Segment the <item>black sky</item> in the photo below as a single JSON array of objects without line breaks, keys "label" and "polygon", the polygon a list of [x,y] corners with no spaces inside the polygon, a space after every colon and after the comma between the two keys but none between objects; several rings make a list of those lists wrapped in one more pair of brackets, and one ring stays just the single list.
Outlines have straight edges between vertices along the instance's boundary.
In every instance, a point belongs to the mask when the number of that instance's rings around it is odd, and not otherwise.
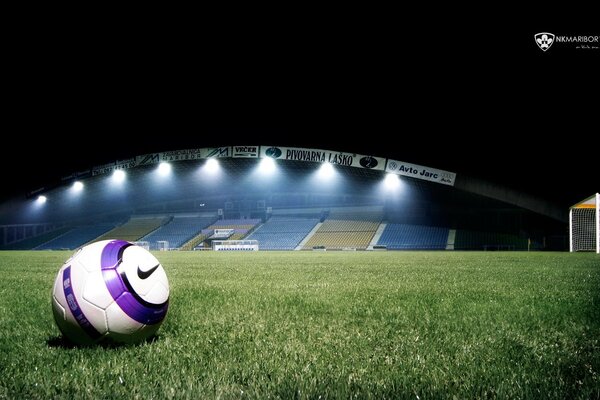
[{"label": "black sky", "polygon": [[566,204],[600,190],[598,175],[598,149],[590,139],[598,133],[598,52],[553,48],[544,54],[533,43],[533,33],[551,29],[577,33],[571,28],[534,23],[522,29],[505,30],[494,44],[478,33],[482,26],[436,31],[425,30],[408,35],[389,26],[368,29],[310,32],[292,29],[256,29],[245,34],[207,36],[192,29],[182,35],[110,37],[102,35],[87,39],[25,40],[28,46],[15,46],[11,67],[1,163],[6,188],[1,197],[24,194],[73,172],[118,159],[153,151],[240,144],[268,144],[331,149],[383,156],[479,177]]}]

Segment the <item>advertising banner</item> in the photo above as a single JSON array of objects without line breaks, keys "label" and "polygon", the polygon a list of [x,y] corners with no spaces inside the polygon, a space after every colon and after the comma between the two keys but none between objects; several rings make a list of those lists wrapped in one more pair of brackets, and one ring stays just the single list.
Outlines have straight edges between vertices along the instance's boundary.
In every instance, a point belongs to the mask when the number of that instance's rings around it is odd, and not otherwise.
[{"label": "advertising banner", "polygon": [[258,152],[259,146],[233,146],[233,155],[231,155],[235,158],[257,158],[258,156]]},{"label": "advertising banner", "polygon": [[410,177],[434,182],[447,185],[454,186],[456,175],[455,173],[428,167],[390,159],[387,159],[386,172]]},{"label": "advertising banner", "polygon": [[210,158],[215,157],[219,158],[224,157],[232,157],[232,147],[228,146],[230,147],[224,147],[208,148],[200,149],[202,152],[202,157],[200,158]]},{"label": "advertising banner", "polygon": [[111,163],[93,167],[92,170],[92,176],[109,173],[115,170],[122,169],[127,169],[132,168],[136,166],[136,158],[131,158],[124,160],[118,160]]},{"label": "advertising banner", "polygon": [[328,163],[335,165],[339,165],[378,170],[384,170],[385,166],[385,158],[349,153],[325,150],[288,147],[260,146],[260,158],[269,157],[277,159],[313,162]]},{"label": "advertising banner", "polygon": [[164,152],[159,153],[160,157],[160,162],[186,161],[189,160],[197,160],[203,158],[203,151],[206,149],[199,149],[191,149],[170,151]]},{"label": "advertising banner", "polygon": [[171,162],[182,161],[197,160],[214,157],[231,157],[231,147],[220,147],[218,148],[202,148],[178,150],[156,153],[151,153],[139,156],[136,157],[136,166],[140,166],[156,164],[162,162]]}]

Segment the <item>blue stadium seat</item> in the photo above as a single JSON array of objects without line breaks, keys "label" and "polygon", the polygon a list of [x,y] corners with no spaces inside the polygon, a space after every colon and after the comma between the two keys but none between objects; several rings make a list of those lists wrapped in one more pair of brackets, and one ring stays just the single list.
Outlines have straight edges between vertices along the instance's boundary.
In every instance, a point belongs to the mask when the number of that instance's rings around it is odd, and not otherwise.
[{"label": "blue stadium seat", "polygon": [[306,237],[319,221],[319,218],[300,218],[278,217],[273,217],[246,238],[247,239],[259,241],[259,248],[262,250],[294,250],[302,240]]},{"label": "blue stadium seat", "polygon": [[139,240],[150,242],[149,243],[150,249],[154,250],[158,249],[158,241],[168,241],[170,248],[178,248],[195,236],[204,228],[215,221],[215,217],[182,217],[176,216],[169,223],[163,226]]},{"label": "blue stadium seat", "polygon": [[445,249],[447,244],[449,230],[446,228],[416,225],[389,223],[386,227],[377,243],[379,245],[385,245],[389,249],[395,250],[404,249]]},{"label": "blue stadium seat", "polygon": [[91,226],[87,226],[77,227],[56,238],[36,247],[35,250],[55,250],[66,249],[73,250],[89,242],[115,227],[115,224],[98,224]]}]

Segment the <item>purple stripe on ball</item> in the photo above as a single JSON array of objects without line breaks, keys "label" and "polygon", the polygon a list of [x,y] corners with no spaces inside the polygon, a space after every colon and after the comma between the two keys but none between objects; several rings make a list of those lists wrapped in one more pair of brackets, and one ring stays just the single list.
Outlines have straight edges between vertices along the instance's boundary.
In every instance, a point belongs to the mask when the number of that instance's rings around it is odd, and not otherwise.
[{"label": "purple stripe on ball", "polygon": [[124,251],[127,247],[132,246],[132,244],[126,241],[120,240],[113,240],[104,247],[101,256],[101,266],[102,270],[109,269],[115,269],[121,261],[122,255]]},{"label": "purple stripe on ball", "polygon": [[85,316],[78,303],[73,291],[71,279],[71,266],[68,266],[63,272],[63,287],[64,293],[69,309],[79,325],[93,340],[99,339],[102,335],[96,330]]},{"label": "purple stripe on ball", "polygon": [[168,302],[162,304],[160,308],[155,308],[147,307],[139,303],[135,298],[132,293],[126,292],[116,300],[123,311],[133,319],[139,322],[152,325],[161,322],[164,318],[167,312],[168,306]]},{"label": "purple stripe on ball", "polygon": [[146,302],[137,295],[127,280],[125,273],[121,275],[116,269],[120,265],[123,252],[128,247],[132,245],[128,242],[119,240],[115,240],[107,244],[103,250],[101,257],[101,262],[102,274],[106,285],[112,297],[123,311],[131,318],[140,323],[147,324],[156,324],[163,320],[166,315],[168,307],[168,301],[162,304],[153,304]]}]

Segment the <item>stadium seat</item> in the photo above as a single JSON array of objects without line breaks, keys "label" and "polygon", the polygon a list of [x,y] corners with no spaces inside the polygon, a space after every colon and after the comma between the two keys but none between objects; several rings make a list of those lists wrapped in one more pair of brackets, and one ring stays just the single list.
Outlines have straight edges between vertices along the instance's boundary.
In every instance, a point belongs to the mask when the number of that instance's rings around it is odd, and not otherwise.
[{"label": "stadium seat", "polygon": [[314,234],[303,247],[305,249],[311,249],[317,246],[323,246],[328,249],[342,249],[347,248],[362,249],[366,249],[378,228],[381,220],[381,213],[377,212],[352,213],[344,212],[331,212],[328,217]]},{"label": "stadium seat", "polygon": [[319,218],[283,217],[273,217],[246,238],[259,241],[259,246],[261,250],[292,250],[296,248],[302,240],[306,237],[319,221]]},{"label": "stadium seat", "polygon": [[406,250],[411,249],[416,250],[423,249],[445,249],[447,244],[449,230],[446,228],[417,225],[392,223],[388,223],[376,245],[385,245],[388,249],[397,250],[403,249]]},{"label": "stadium seat", "polygon": [[160,241],[167,241],[169,248],[179,248],[199,233],[204,228],[215,221],[215,217],[200,217],[176,216],[168,223],[160,227],[151,233],[143,237],[141,240],[149,242],[150,249],[155,250],[159,248],[158,243]]},{"label": "stadium seat", "polygon": [[100,224],[102,223],[96,225],[77,227],[35,248],[37,250],[55,250],[66,249],[73,250],[89,242],[108,231],[114,228],[115,224]]}]

